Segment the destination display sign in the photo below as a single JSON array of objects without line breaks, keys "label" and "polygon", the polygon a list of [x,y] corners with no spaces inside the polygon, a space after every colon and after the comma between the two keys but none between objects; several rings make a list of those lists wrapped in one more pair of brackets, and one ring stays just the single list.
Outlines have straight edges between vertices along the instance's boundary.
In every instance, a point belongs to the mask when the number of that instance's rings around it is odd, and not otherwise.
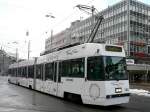
[{"label": "destination display sign", "polygon": [[107,51],[118,52],[122,52],[122,47],[114,46],[105,46],[105,50]]}]

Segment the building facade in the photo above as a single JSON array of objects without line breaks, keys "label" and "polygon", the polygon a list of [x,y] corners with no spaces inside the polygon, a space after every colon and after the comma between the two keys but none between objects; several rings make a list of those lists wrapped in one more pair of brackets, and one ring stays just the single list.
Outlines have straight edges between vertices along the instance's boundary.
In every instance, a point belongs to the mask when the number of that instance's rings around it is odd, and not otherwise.
[{"label": "building facade", "polygon": [[[104,43],[113,44],[123,45],[125,49],[126,53],[128,57],[137,59],[146,57],[150,56],[150,6],[136,0],[121,0],[120,2],[113,5],[101,11],[98,15],[103,15],[104,19],[101,24],[94,40],[96,42],[100,42]],[[72,22],[70,27],[59,34],[53,36],[52,41],[47,41],[51,39],[50,38],[46,40],[46,47],[45,51],[56,48],[64,46],[70,44],[79,43],[77,42],[83,43],[87,40],[96,22],[96,20],[95,16],[92,16],[84,20],[78,20],[74,22]],[[51,43],[52,45],[48,47],[48,43],[49,45]],[[145,59],[145,63],[147,63],[147,59]],[[142,63],[142,60],[141,62],[138,63]]]},{"label": "building facade", "polygon": [[4,51],[5,50],[0,50],[0,75],[7,75],[7,73],[9,65],[15,62],[16,62],[16,58],[12,56],[8,55],[9,54]]},{"label": "building facade", "polygon": [[61,33],[59,33],[55,35],[51,34],[51,37],[47,38],[45,42],[45,53],[43,54],[51,52],[58,49],[63,47],[69,44],[70,42],[69,38],[70,40],[69,36],[70,38],[70,29],[69,28],[65,30],[60,32]]}]

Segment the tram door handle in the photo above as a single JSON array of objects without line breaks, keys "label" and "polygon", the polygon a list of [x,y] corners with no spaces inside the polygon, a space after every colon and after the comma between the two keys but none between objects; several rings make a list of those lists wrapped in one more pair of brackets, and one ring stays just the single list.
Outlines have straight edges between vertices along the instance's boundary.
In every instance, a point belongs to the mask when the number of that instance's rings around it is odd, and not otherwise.
[{"label": "tram door handle", "polygon": [[85,81],[87,81],[87,77],[85,77]]}]

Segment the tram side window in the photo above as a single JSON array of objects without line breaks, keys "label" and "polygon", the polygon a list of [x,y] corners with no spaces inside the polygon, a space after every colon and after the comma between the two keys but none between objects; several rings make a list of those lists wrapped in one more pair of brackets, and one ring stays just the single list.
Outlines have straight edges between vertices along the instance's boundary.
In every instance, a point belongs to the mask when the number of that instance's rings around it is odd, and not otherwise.
[{"label": "tram side window", "polygon": [[11,76],[15,75],[14,74],[14,69],[11,69]]},{"label": "tram side window", "polygon": [[18,71],[17,77],[21,77],[21,68],[18,68],[17,67]]},{"label": "tram side window", "polygon": [[70,67],[68,67],[72,65],[69,65],[69,61],[63,61],[62,64],[62,69],[61,67],[62,70],[59,69],[59,71],[63,72],[61,73],[63,77],[64,76],[69,76],[70,72]]},{"label": "tram side window", "polygon": [[11,69],[11,76],[13,76],[14,72],[13,73],[13,69]]},{"label": "tram side window", "polygon": [[22,67],[22,77],[27,77],[26,70],[27,70],[26,67]]},{"label": "tram side window", "polygon": [[53,79],[55,83],[56,81],[56,75],[57,67],[57,63],[55,61],[53,64]]},{"label": "tram side window", "polygon": [[59,69],[58,78],[58,82],[61,82],[61,77],[63,73],[63,63],[61,62],[59,62]]},{"label": "tram side window", "polygon": [[13,73],[14,71],[13,76],[16,77],[16,69],[14,67]]},{"label": "tram side window", "polygon": [[76,59],[71,61],[72,65],[72,76],[75,77],[84,77],[84,60],[82,59]]},{"label": "tram side window", "polygon": [[30,78],[34,78],[34,66],[29,66],[28,69],[28,77]]},{"label": "tram side window", "polygon": [[20,74],[19,72],[21,78],[22,76],[23,78],[23,72],[22,74],[23,68],[24,67],[20,68]]},{"label": "tram side window", "polygon": [[43,71],[43,65],[41,64],[42,65],[37,65],[36,68],[36,78],[41,79],[42,79]]},{"label": "tram side window", "polygon": [[11,74],[11,76],[14,76],[14,69],[13,67]]},{"label": "tram side window", "polygon": [[12,75],[12,69],[9,69],[8,73],[10,74],[8,75]]},{"label": "tram side window", "polygon": [[53,80],[53,75],[54,71],[53,67],[54,69],[54,63],[47,63],[45,66],[45,80]]},{"label": "tram side window", "polygon": [[23,69],[24,69],[22,66],[21,71],[21,76],[24,77],[23,73]]},{"label": "tram side window", "polygon": [[62,63],[62,76],[73,77],[84,77],[84,58],[79,58],[81,59],[75,59],[64,61]]},{"label": "tram side window", "polygon": [[16,78],[18,74],[17,73],[17,68],[15,68],[14,71],[14,75]]},{"label": "tram side window", "polygon": [[11,69],[11,76],[13,76],[13,69]]},{"label": "tram side window", "polygon": [[24,77],[23,73],[24,67],[22,67],[21,70],[21,77]]},{"label": "tram side window", "polygon": [[16,76],[13,74],[15,74],[14,71],[14,67],[12,70],[12,76]]},{"label": "tram side window", "polygon": [[14,68],[12,68],[11,71],[11,76],[14,76]]},{"label": "tram side window", "polygon": [[20,77],[24,77],[23,74],[23,67],[22,67],[20,68],[19,69],[19,73]]},{"label": "tram side window", "polygon": [[11,74],[11,72],[9,68],[8,70],[8,74]]},{"label": "tram side window", "polygon": [[14,72],[14,76],[17,77],[17,69],[15,67]]},{"label": "tram side window", "polygon": [[9,75],[12,76],[13,74],[12,73],[12,69],[9,69]]},{"label": "tram side window", "polygon": [[104,80],[105,78],[104,71],[103,62],[103,58],[99,56],[95,56],[97,57],[89,57],[87,60],[87,79],[90,80]]}]

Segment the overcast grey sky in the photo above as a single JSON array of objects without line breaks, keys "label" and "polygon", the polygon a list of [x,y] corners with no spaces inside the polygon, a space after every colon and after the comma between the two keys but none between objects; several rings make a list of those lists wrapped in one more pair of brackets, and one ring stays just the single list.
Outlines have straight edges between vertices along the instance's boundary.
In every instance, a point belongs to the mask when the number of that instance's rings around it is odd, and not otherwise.
[{"label": "overcast grey sky", "polygon": [[[30,39],[31,41],[31,57],[39,56],[40,52],[45,49],[44,48],[45,44],[45,39],[48,38],[50,31],[52,28],[54,31],[54,33],[60,32],[62,30],[68,27],[69,27],[70,23],[75,20],[80,19],[80,17],[86,18],[88,16],[75,7],[77,4],[90,5],[94,5],[99,11],[108,7],[108,5],[111,5],[121,0],[0,0],[0,44],[4,49],[9,51],[15,53],[15,48],[18,47],[19,53],[19,57],[23,58],[27,58],[27,43]],[[50,13],[57,18],[54,19],[50,18],[46,18],[45,15]],[[150,2],[149,0],[138,0],[146,3]],[[25,35],[27,30],[29,31],[29,35],[28,37]],[[17,43],[19,44],[13,44],[11,43],[15,41],[19,42]],[[48,35],[44,32],[49,32]]]}]

